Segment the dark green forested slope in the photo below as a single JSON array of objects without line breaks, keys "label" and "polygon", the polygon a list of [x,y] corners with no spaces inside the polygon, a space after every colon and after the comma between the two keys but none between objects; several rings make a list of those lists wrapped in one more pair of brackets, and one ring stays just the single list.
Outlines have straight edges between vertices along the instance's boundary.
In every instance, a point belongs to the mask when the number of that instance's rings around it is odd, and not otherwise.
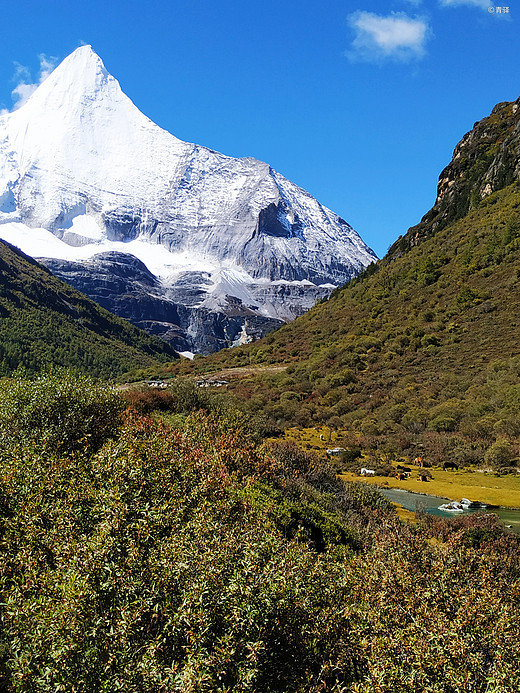
[{"label": "dark green forested slope", "polygon": [[21,365],[29,371],[38,371],[47,365],[71,366],[92,374],[109,377],[136,367],[152,366],[160,361],[172,360],[176,355],[170,346],[158,339],[150,336],[123,320],[114,316],[54,276],[50,272],[9,244],[0,240],[0,375],[7,375]]},{"label": "dark green forested slope", "polygon": [[[441,174],[439,189],[454,191],[441,193],[435,208],[390,250],[388,256],[293,323],[286,326],[255,344],[226,351],[190,367],[196,369],[280,364],[288,367],[274,375],[257,375],[234,383],[235,392],[249,399],[249,407],[269,413],[281,425],[310,425],[320,422],[375,438],[393,439],[396,446],[405,446],[419,435],[428,439],[421,442],[439,448],[442,455],[453,445],[464,459],[480,458],[495,444],[504,449],[503,461],[517,455],[520,429],[520,159],[517,146],[520,135],[520,113],[516,103],[497,106],[492,116],[478,124],[455,150],[455,163]],[[451,214],[446,194],[457,209],[449,223],[438,223]],[[496,132],[485,123],[501,117]],[[466,169],[459,163],[465,152],[469,148]],[[453,175],[455,182],[447,187],[446,179]],[[489,141],[494,132],[498,140]]]}]

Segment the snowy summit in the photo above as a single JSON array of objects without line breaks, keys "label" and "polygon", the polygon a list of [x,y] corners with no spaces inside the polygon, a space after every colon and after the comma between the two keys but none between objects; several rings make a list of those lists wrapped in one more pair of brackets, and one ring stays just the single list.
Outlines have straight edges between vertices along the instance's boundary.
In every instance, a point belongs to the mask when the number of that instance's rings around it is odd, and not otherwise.
[{"label": "snowy summit", "polygon": [[294,318],[337,285],[346,282],[376,258],[349,224],[264,163],[252,158],[231,158],[206,148],[181,141],[146,118],[125,94],[90,46],[80,47],[64,60],[19,109],[0,117],[0,236],[33,257],[44,258],[51,270],[112,310],[174,343],[179,350],[209,351],[256,337],[282,321]]}]

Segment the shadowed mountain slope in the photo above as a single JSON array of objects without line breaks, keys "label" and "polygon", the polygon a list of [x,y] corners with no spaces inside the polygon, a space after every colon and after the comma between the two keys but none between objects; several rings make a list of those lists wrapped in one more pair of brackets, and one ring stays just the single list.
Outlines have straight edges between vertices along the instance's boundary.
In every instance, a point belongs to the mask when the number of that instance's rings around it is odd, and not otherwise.
[{"label": "shadowed mountain slope", "polygon": [[176,353],[168,344],[143,332],[124,320],[116,317],[51,274],[48,270],[7,243],[0,241],[0,374],[7,375],[21,365],[33,373],[49,365],[70,366],[82,371],[106,377],[117,375],[131,368],[151,366],[176,358]]}]

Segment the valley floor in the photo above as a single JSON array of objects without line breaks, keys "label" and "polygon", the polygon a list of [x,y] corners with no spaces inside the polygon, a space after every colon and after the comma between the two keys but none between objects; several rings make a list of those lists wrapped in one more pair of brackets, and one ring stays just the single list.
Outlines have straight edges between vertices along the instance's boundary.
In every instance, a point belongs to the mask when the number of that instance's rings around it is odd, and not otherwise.
[{"label": "valley floor", "polygon": [[428,469],[434,478],[425,483],[418,480],[419,468],[411,466],[412,471],[411,478],[406,480],[399,480],[393,477],[376,476],[370,477],[361,477],[357,474],[350,472],[340,475],[347,481],[363,481],[385,487],[402,489],[416,493],[425,493],[458,501],[465,498],[491,505],[509,508],[520,508],[520,476],[509,475],[503,476],[471,470],[457,471],[444,471],[440,469]]},{"label": "valley floor", "polygon": [[[501,475],[470,468],[453,471],[444,471],[440,466],[422,469],[418,466],[400,461],[412,470],[409,479],[399,479],[394,476],[375,475],[371,476],[362,476],[357,472],[344,470],[340,477],[347,481],[361,481],[383,487],[401,489],[416,493],[437,496],[451,500],[459,501],[463,498],[505,508],[520,509],[520,475],[509,474]],[[304,449],[313,449],[320,454],[326,454],[326,449],[341,447],[343,441],[341,432],[333,431],[326,427],[311,429],[286,429],[285,438],[294,441]],[[371,468],[371,463],[360,458],[357,466]],[[426,471],[432,477],[426,482],[420,481],[419,476]],[[392,465],[395,469],[398,463],[393,461]]]}]

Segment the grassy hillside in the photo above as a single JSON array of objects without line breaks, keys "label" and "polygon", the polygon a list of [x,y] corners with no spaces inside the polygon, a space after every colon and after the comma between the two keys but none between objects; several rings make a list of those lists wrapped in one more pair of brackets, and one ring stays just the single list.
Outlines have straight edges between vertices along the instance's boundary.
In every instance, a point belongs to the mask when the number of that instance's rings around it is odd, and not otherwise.
[{"label": "grassy hillside", "polygon": [[[494,467],[506,467],[517,455],[520,430],[520,277],[520,187],[517,182],[485,198],[464,218],[436,232],[394,259],[385,258],[293,323],[281,328],[256,344],[224,351],[210,358],[183,365],[185,372],[219,371],[239,367],[249,369],[237,376],[230,375],[230,388],[254,410],[263,410],[282,427],[323,424],[351,432],[364,447],[379,449],[386,446],[398,453],[422,445],[434,462],[453,455],[460,462],[488,462]],[[278,370],[261,370],[276,365]]]},{"label": "grassy hillside", "polygon": [[132,368],[153,366],[176,358],[176,354],[170,346],[116,317],[53,276],[50,272],[9,244],[0,241],[0,375],[7,375],[20,366],[33,373],[49,365],[72,366],[81,371],[105,377],[112,377]]},{"label": "grassy hillside", "polygon": [[391,247],[387,256],[296,321],[279,329],[258,343],[226,351],[181,367],[184,373],[220,372],[230,379],[230,389],[255,412],[262,411],[281,428],[323,425],[341,431],[348,448],[358,448],[382,463],[390,457],[424,455],[433,464],[449,459],[463,465],[472,463],[504,471],[515,467],[520,451],[520,102],[497,104],[490,116],[475,124],[456,147],[452,161],[440,174],[436,204],[421,221]]}]

